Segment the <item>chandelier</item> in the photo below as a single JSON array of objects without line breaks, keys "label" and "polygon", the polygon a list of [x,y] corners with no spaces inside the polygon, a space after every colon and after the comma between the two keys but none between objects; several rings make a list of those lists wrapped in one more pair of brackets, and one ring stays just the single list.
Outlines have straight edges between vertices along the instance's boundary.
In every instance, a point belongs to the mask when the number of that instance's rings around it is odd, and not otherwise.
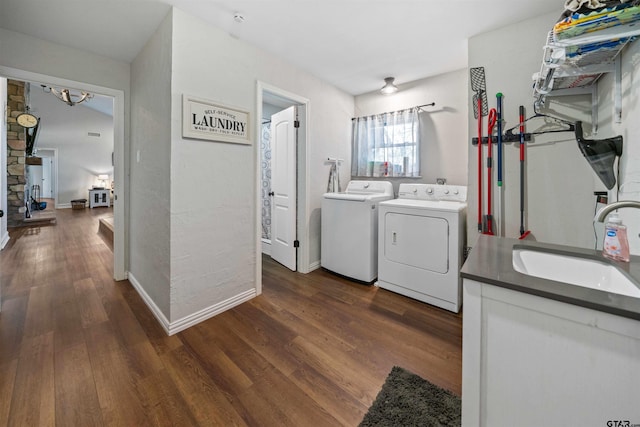
[{"label": "chandelier", "polygon": [[56,97],[70,106],[74,106],[92,98],[93,98],[93,95],[87,92],[83,91],[79,94],[72,94],[69,89],[56,89],[45,85],[41,85],[45,93],[53,93]]}]

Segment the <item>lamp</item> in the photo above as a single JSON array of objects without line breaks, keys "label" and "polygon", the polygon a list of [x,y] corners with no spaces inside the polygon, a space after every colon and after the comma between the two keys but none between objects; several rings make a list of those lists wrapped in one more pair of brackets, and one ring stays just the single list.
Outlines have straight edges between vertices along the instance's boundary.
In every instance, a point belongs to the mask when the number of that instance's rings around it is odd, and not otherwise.
[{"label": "lamp", "polygon": [[97,176],[98,180],[100,180],[102,183],[102,187],[105,188],[106,188],[106,182],[109,178],[109,175],[105,174],[101,174]]},{"label": "lamp", "polygon": [[[59,99],[67,104],[67,105],[72,106],[76,105],[92,98],[93,98],[93,95],[87,92],[81,91],[81,95],[72,94],[69,89],[62,89],[58,90],[52,87],[49,87],[45,85],[41,85],[45,93],[51,93],[55,95]],[[78,100],[74,100],[75,97]]]},{"label": "lamp", "polygon": [[575,124],[575,133],[579,148],[585,158],[607,189],[611,190],[616,183],[616,179],[613,168],[616,157],[622,156],[623,140],[622,136],[599,140],[583,139],[582,122],[578,120]]},{"label": "lamp", "polygon": [[389,95],[394,93],[398,91],[398,89],[394,84],[394,80],[396,79],[392,77],[388,77],[384,79],[385,83],[385,84],[380,90],[381,94]]}]

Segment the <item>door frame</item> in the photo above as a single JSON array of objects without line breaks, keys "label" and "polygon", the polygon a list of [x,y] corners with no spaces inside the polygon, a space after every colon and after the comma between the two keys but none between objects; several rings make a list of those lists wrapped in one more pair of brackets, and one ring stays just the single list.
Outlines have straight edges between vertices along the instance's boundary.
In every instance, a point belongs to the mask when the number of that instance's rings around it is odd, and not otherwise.
[{"label": "door frame", "polygon": [[298,255],[298,271],[302,273],[309,273],[309,229],[308,225],[310,184],[309,175],[309,143],[310,103],[308,99],[262,81],[258,80],[257,85],[255,131],[255,148],[254,152],[256,169],[255,194],[255,235],[256,239],[255,248],[256,266],[255,277],[257,294],[262,293],[262,249],[261,226],[261,194],[259,190],[261,186],[261,164],[260,145],[258,140],[261,127],[263,96],[266,93],[290,100],[293,104],[304,107],[299,110],[299,119],[302,123],[298,131],[304,134],[298,135],[297,164],[297,237],[299,242]]},{"label": "door frame", "polygon": [[48,152],[46,154],[52,153],[52,156],[39,156],[45,158],[52,158],[52,164],[51,179],[52,183],[51,184],[53,188],[52,195],[54,200],[54,204],[53,208],[57,208],[58,204],[58,148],[49,148],[41,147],[37,149],[37,152],[44,151]]},{"label": "door frame", "polygon": [[[0,178],[0,208],[4,211],[4,215],[0,219],[0,251],[5,247],[9,240],[9,236],[7,230],[7,192],[8,194],[6,177],[7,165],[7,92],[8,94],[6,78],[3,77],[0,81],[2,87],[0,90],[0,101],[2,116],[0,119],[0,170],[2,171],[2,175]],[[0,288],[0,311],[1,309],[1,290]]]},{"label": "door frame", "polygon": [[112,97],[114,101],[113,117],[114,139],[114,230],[113,259],[114,269],[113,274],[114,280],[123,280],[127,278],[125,261],[126,235],[125,230],[126,226],[125,205],[127,198],[127,192],[125,178],[125,91],[41,74],[8,67],[0,66],[0,76],[10,79],[58,86],[69,87]]}]

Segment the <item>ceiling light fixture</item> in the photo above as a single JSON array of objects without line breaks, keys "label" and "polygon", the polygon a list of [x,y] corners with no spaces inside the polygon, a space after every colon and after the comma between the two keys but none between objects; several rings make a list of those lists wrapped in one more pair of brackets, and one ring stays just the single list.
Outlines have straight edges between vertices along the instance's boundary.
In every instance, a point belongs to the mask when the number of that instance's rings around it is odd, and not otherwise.
[{"label": "ceiling light fixture", "polygon": [[397,92],[398,90],[397,86],[394,85],[394,80],[396,79],[392,77],[388,77],[384,79],[385,83],[385,84],[380,90],[381,94],[389,95]]},{"label": "ceiling light fixture", "polygon": [[50,93],[54,94],[57,98],[66,103],[67,105],[72,106],[76,105],[93,98],[94,95],[87,92],[81,91],[81,95],[72,94],[69,89],[61,89],[59,90],[45,85],[41,85],[45,93]]}]

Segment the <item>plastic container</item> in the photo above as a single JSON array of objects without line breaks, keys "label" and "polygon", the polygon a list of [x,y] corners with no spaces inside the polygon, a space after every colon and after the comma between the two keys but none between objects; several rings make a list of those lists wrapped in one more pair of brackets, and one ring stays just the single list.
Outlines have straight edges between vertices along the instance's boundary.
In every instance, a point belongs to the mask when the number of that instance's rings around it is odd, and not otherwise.
[{"label": "plastic container", "polygon": [[612,213],[609,217],[605,227],[603,250],[603,254],[604,256],[617,261],[629,262],[629,247],[627,235],[627,228],[622,223],[622,221],[616,213]]}]

